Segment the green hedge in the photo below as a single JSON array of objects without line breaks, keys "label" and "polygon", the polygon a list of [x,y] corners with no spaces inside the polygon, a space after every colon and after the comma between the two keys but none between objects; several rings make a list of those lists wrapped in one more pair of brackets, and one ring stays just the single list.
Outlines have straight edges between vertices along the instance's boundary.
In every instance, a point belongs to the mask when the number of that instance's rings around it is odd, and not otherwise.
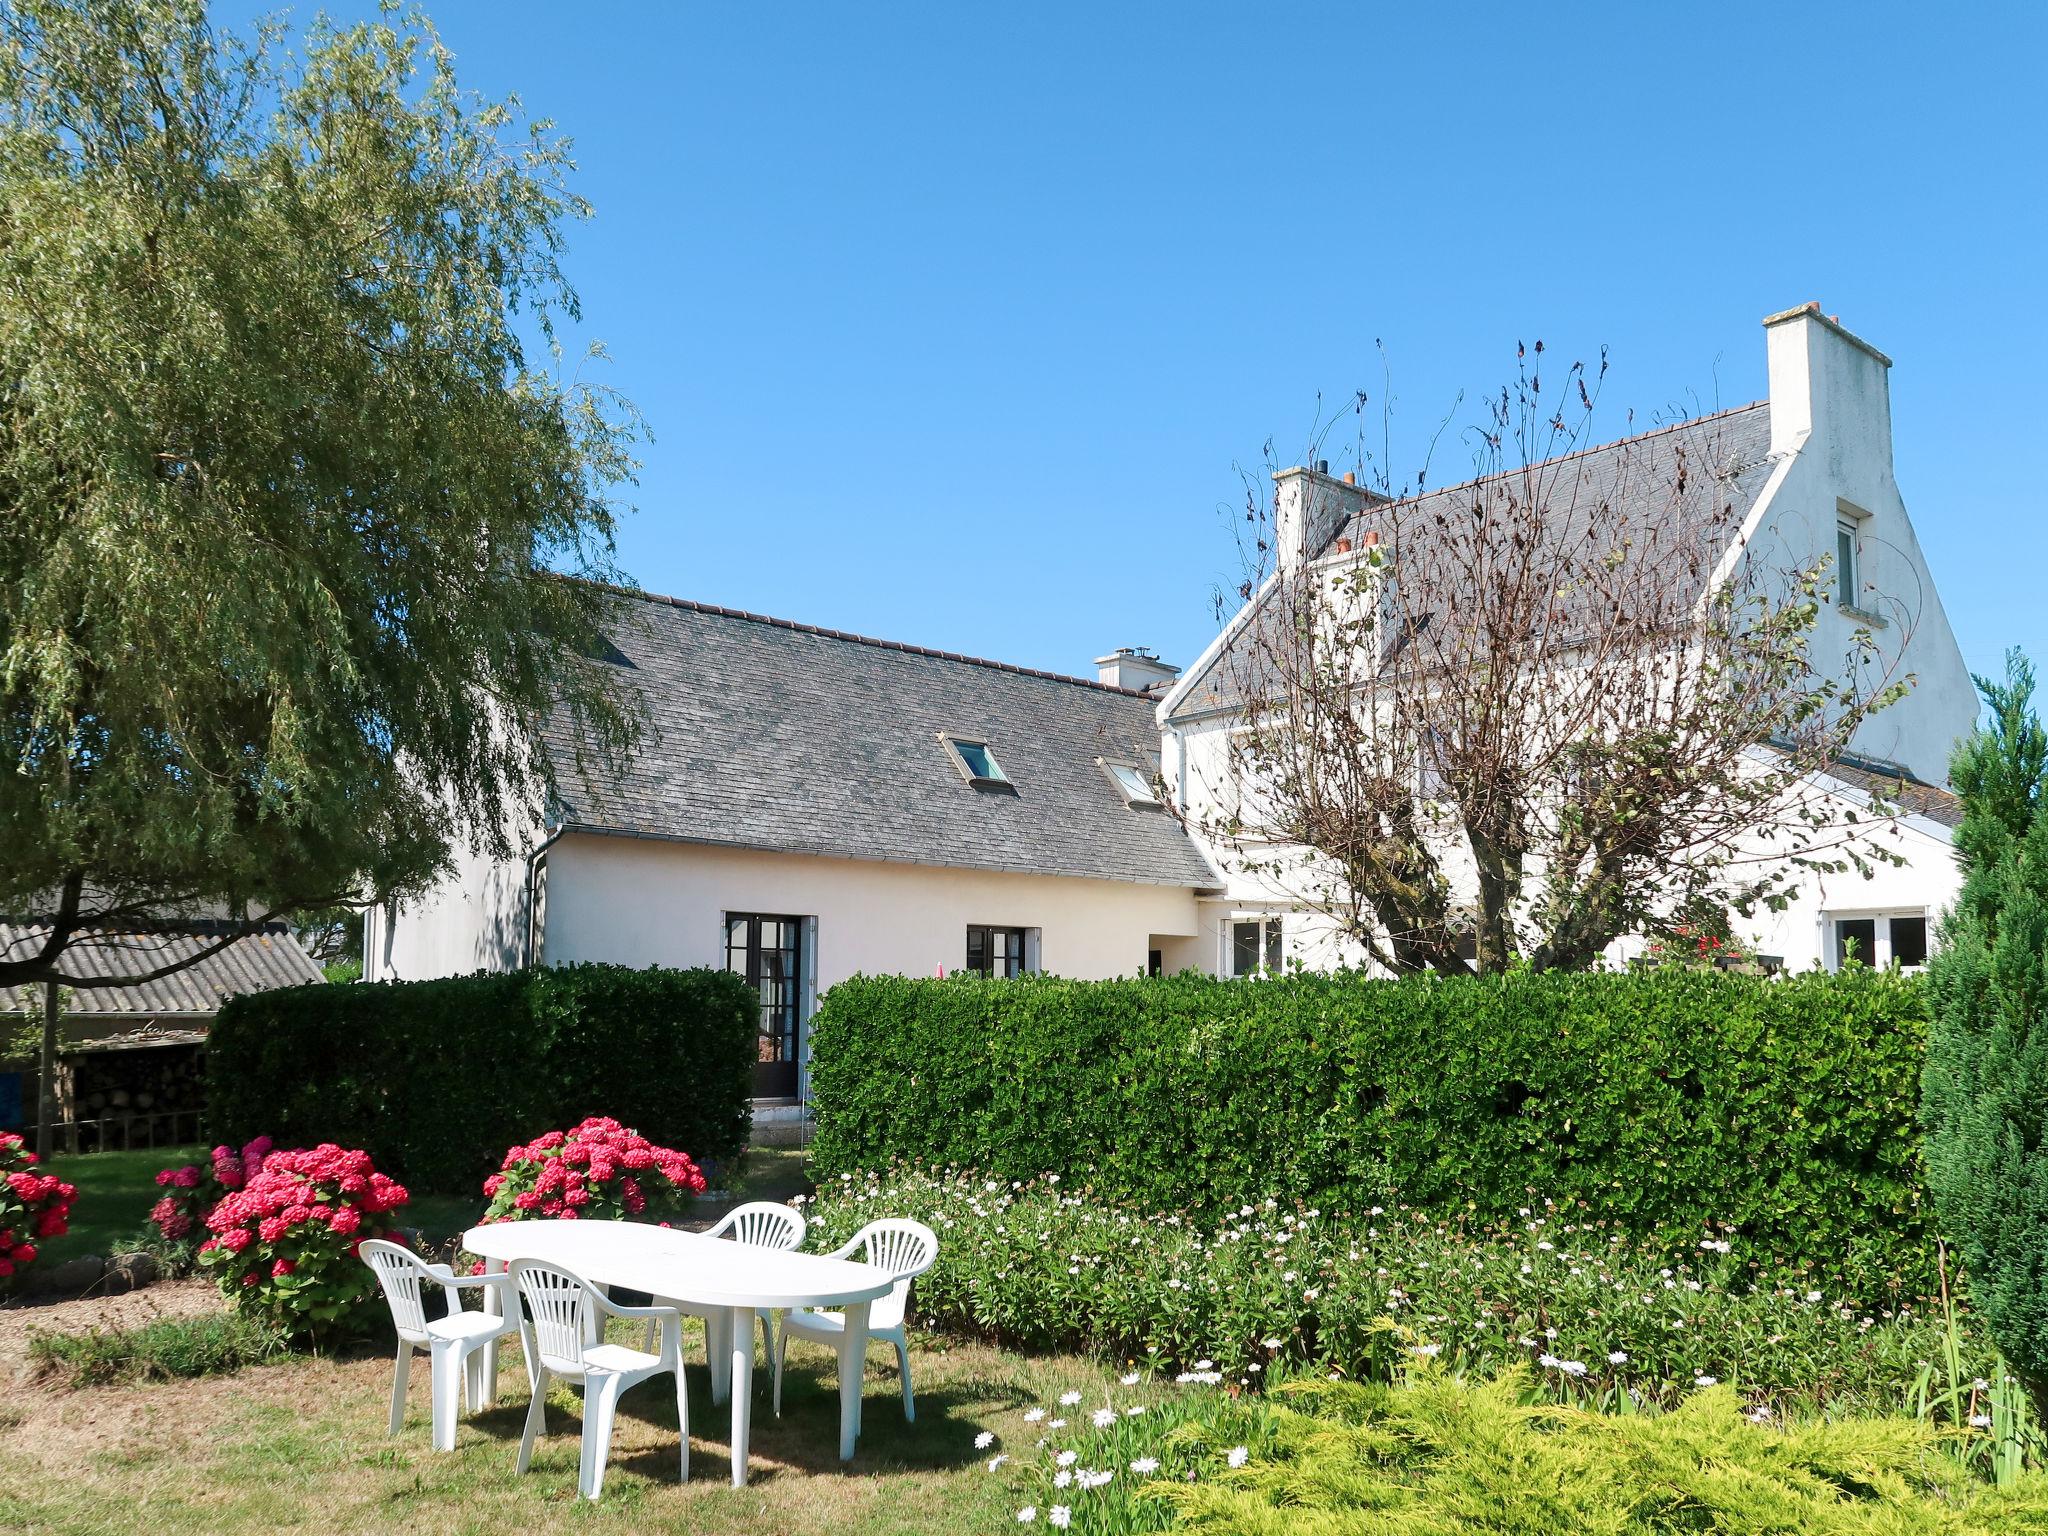
[{"label": "green hedge", "polygon": [[1151,1209],[1213,1213],[1270,1196],[1341,1210],[1395,1202],[1492,1221],[1547,1200],[1633,1233],[1695,1241],[1711,1227],[1734,1226],[1754,1250],[1797,1263],[1819,1262],[1868,1290],[1887,1274],[1920,1284],[1928,1273],[1914,1107],[1927,1020],[1918,980],[1867,971],[1772,980],[1676,969],[1653,974],[1559,974],[1383,981],[1342,974],[1240,982],[1194,976],[1107,981],[854,978],[829,990],[813,1028],[814,1166],[822,1177],[914,1160],[1021,1180],[1050,1170]]},{"label": "green hedge", "polygon": [[759,1003],[741,979],[722,971],[580,965],[429,981],[311,986],[232,998],[222,1009],[208,1043],[208,1127],[210,1139],[234,1144],[267,1133],[283,1147],[328,1141],[368,1150],[377,1164],[419,1194],[474,1194],[511,1145],[596,1114],[611,1116],[701,1161],[736,1158],[747,1142]]}]

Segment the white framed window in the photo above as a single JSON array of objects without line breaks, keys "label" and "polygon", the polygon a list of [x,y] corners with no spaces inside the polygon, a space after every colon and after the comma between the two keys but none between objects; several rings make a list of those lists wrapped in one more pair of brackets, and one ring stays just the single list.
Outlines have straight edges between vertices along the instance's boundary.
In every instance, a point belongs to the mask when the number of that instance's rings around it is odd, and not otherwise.
[{"label": "white framed window", "polygon": [[1859,520],[1847,514],[1839,514],[1837,519],[1835,560],[1837,598],[1838,606],[1847,609],[1860,608],[1860,537]]},{"label": "white framed window", "polygon": [[1930,920],[1924,910],[1910,911],[1830,914],[1826,919],[1827,961],[1829,969],[1838,971],[1851,964],[1880,969],[1896,964],[1901,970],[1918,971],[1927,963],[1931,939]]},{"label": "white framed window", "polygon": [[1156,807],[1161,803],[1154,787],[1152,775],[1136,764],[1097,758],[1098,764],[1129,806],[1144,807]]},{"label": "white framed window", "polygon": [[1284,933],[1282,917],[1272,916],[1234,919],[1230,924],[1230,976],[1243,977],[1263,974],[1276,975],[1282,971],[1284,959]]},{"label": "white framed window", "polygon": [[941,732],[938,738],[957,769],[969,784],[1011,786],[1013,782],[1002,767],[989,744],[982,740]]}]

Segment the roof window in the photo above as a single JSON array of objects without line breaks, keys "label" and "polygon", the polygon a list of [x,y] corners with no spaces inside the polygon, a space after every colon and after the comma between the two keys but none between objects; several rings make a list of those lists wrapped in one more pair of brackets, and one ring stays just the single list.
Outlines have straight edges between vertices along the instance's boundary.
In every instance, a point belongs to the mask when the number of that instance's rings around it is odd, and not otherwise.
[{"label": "roof window", "polygon": [[1129,763],[1098,759],[1099,764],[1130,806],[1157,806],[1160,802],[1149,775],[1137,766]]},{"label": "roof window", "polygon": [[963,777],[971,784],[1011,786],[1012,782],[1002,768],[989,745],[981,741],[940,732],[939,738]]}]

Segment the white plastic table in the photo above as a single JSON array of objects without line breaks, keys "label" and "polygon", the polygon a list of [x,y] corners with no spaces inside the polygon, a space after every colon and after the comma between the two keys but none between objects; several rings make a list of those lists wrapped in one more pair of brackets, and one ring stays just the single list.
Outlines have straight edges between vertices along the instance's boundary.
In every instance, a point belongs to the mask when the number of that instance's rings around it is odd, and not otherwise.
[{"label": "white plastic table", "polygon": [[[844,1308],[849,1346],[845,1359],[864,1360],[870,1303],[888,1293],[893,1282],[888,1272],[867,1264],[739,1243],[642,1223],[593,1220],[511,1221],[472,1228],[464,1237],[464,1247],[496,1265],[529,1258],[557,1265],[601,1286],[631,1289],[698,1305],[729,1308],[732,1483],[741,1487],[746,1481],[756,1311],[808,1307]],[[840,1458],[851,1459],[860,1425],[861,1369],[840,1372]]]}]

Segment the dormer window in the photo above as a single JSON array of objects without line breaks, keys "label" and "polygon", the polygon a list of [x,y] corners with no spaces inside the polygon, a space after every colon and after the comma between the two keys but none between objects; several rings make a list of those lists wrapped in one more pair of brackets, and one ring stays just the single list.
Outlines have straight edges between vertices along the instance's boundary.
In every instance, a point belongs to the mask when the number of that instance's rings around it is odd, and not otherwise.
[{"label": "dormer window", "polygon": [[939,738],[959,771],[970,784],[1010,786],[1012,782],[1002,768],[988,744],[982,741],[940,733]]},{"label": "dormer window", "polygon": [[1098,759],[1098,763],[1124,798],[1126,805],[1137,807],[1156,807],[1160,802],[1149,775],[1133,764]]}]

